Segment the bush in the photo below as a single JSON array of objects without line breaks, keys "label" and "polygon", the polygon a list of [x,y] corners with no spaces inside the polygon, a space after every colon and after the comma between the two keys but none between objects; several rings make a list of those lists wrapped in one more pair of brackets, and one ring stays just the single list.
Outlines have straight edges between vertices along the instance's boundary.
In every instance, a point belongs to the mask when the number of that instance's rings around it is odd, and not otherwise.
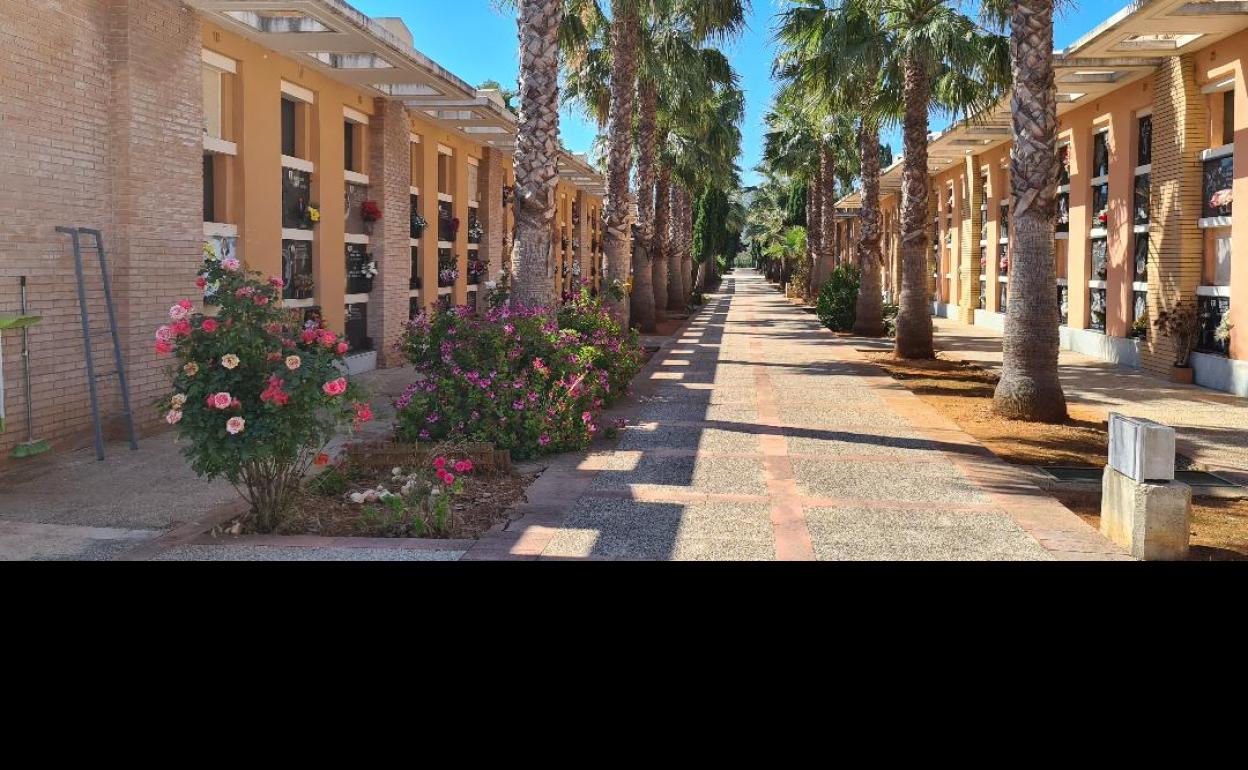
[{"label": "bush", "polygon": [[835,331],[849,331],[853,328],[856,316],[856,306],[862,272],[857,266],[850,264],[843,264],[834,267],[819,293],[816,310],[817,317],[828,328]]},{"label": "bush", "polygon": [[518,305],[490,310],[483,318],[464,308],[438,309],[414,318],[400,344],[422,378],[408,387],[396,402],[399,438],[415,442],[462,440],[489,442],[519,459],[586,446],[599,429],[599,413],[622,396],[640,367],[642,355],[636,331],[622,332],[600,303],[585,291],[554,313]]},{"label": "bush", "polygon": [[883,318],[887,337],[893,340],[896,336],[896,322],[899,311],[899,306],[895,304],[884,304],[883,309]]},{"label": "bush", "polygon": [[278,306],[283,284],[280,279],[261,280],[260,274],[243,270],[236,259],[219,260],[209,254],[196,283],[212,292],[220,308],[215,318],[193,312],[192,302],[184,299],[170,309],[170,322],[156,330],[156,352],[175,355],[178,366],[171,373],[173,392],[156,403],[166,412],[165,418],[188,443],[184,451],[196,473],[207,478],[225,477],[250,504],[259,531],[272,531],[291,502],[308,467],[343,422],[352,419],[357,423],[371,419],[371,410],[338,368],[348,346],[328,330]]}]

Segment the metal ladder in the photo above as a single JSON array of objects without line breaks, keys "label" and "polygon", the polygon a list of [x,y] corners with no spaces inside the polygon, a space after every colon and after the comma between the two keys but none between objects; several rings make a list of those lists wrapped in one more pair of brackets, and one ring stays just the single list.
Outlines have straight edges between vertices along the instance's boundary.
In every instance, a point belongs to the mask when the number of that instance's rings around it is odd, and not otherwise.
[{"label": "metal ladder", "polygon": [[[114,375],[118,378],[123,409],[122,414],[127,423],[130,450],[138,450],[138,445],[129,397],[125,368],[117,326],[105,251],[102,235],[98,229],[65,227],[57,226],[55,231],[71,236],[73,250],[83,337],[97,460],[101,461],[105,459],[103,433],[97,388],[97,381]],[[81,243],[81,235],[87,235],[94,238],[102,281],[104,295],[113,347],[114,370],[96,374],[93,356],[92,340],[94,336],[90,326]]]}]

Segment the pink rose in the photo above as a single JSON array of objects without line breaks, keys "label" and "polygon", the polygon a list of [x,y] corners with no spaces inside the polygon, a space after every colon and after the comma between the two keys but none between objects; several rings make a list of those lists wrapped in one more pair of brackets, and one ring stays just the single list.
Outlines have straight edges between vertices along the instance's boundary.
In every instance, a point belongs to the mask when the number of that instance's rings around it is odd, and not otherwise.
[{"label": "pink rose", "polygon": [[177,304],[185,310],[190,311],[193,307],[191,301],[187,299],[181,299]]},{"label": "pink rose", "polygon": [[181,421],[183,415],[182,411],[174,409],[176,410],[170,410],[166,415],[165,419],[168,424],[173,425]]},{"label": "pink rose", "polygon": [[343,342],[339,342],[336,348],[336,352],[340,355],[342,355],[346,353],[348,349],[347,343]]},{"label": "pink rose", "polygon": [[445,473],[442,479],[447,486],[452,485],[455,480],[455,475],[451,473]]},{"label": "pink rose", "polygon": [[173,352],[173,347],[170,342],[163,340],[157,340],[155,347],[156,352],[160,354],[167,354]]},{"label": "pink rose", "polygon": [[201,289],[205,288],[207,284],[206,278],[202,276],[198,276],[195,282],[197,287]]},{"label": "pink rose", "polygon": [[222,265],[226,270],[235,271],[240,268],[240,262],[234,258],[228,258],[222,261]]},{"label": "pink rose", "polygon": [[344,393],[347,388],[347,383],[346,378],[340,378],[327,382],[322,387],[324,392],[331,397],[335,397]]},{"label": "pink rose", "polygon": [[202,321],[201,328],[203,332],[210,333],[214,332],[219,328],[219,324],[215,319],[207,318]]},{"label": "pink rose", "polygon": [[182,319],[172,325],[172,332],[175,337],[189,336],[192,331],[191,323],[186,319]]},{"label": "pink rose", "polygon": [[446,460],[444,457],[437,457],[433,462],[433,466],[440,471],[445,470]]},{"label": "pink rose", "polygon": [[302,333],[302,341],[305,343],[310,344],[316,339],[317,335],[316,331],[311,329],[305,329]]},{"label": "pink rose", "polygon": [[168,325],[163,325],[155,331],[155,336],[158,341],[167,341],[171,340],[173,335],[172,328]]},{"label": "pink rose", "polygon": [[181,304],[176,304],[169,309],[169,316],[171,320],[176,321],[184,319],[188,314],[188,309],[183,307]]},{"label": "pink rose", "polygon": [[230,408],[233,402],[233,397],[227,392],[219,392],[209,397],[211,406],[217,409],[224,410]]},{"label": "pink rose", "polygon": [[232,435],[236,435],[244,431],[245,425],[245,420],[241,417],[236,416],[227,420],[226,427],[228,433]]},{"label": "pink rose", "polygon": [[336,335],[326,330],[322,330],[318,335],[318,339],[321,344],[326,347],[332,346],[337,339]]},{"label": "pink rose", "polygon": [[460,473],[466,473],[472,471],[472,462],[465,460],[455,463],[454,468],[455,472]]},{"label": "pink rose", "polygon": [[284,288],[285,284],[284,280],[281,278],[273,277],[269,279],[269,283],[273,286],[277,288]]}]

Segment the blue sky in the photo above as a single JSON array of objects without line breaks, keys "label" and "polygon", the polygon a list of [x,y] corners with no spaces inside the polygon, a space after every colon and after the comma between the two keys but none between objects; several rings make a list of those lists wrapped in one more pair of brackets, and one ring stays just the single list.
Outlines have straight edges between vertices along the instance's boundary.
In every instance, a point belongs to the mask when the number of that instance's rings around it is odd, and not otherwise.
[{"label": "blue sky", "polygon": [[[492,0],[363,0],[350,0],[358,9],[371,16],[401,16],[413,33],[415,47],[463,79],[475,85],[491,78],[514,87],[518,68],[516,28],[513,12],[497,10]],[[756,181],[752,168],[759,160],[764,129],[762,121],[775,88],[770,76],[774,50],[771,40],[774,13],[788,4],[783,0],[753,0],[747,31],[726,50],[739,73],[747,96],[747,114],[743,129],[743,155],[740,162],[746,184]],[[1127,0],[1087,0],[1069,3],[1056,22],[1055,45],[1064,48],[1124,6]],[[564,144],[572,151],[587,152],[597,132],[594,124],[570,109],[565,109],[560,125]],[[892,145],[895,154],[900,154],[900,132],[895,130],[883,138]],[[934,119],[932,130],[943,127]]]}]

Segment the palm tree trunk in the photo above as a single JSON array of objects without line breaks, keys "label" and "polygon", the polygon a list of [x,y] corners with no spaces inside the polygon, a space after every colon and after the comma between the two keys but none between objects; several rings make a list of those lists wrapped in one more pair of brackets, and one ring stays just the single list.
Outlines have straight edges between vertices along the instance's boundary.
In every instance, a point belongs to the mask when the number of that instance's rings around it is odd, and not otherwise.
[{"label": "palm tree trunk", "polygon": [[533,307],[552,307],[556,300],[554,266],[552,256],[559,139],[558,33],[562,17],[561,0],[522,0],[518,16],[520,59],[517,141],[514,160],[516,182],[514,200],[515,227],[511,259],[513,274],[511,297],[519,303]]},{"label": "palm tree trunk", "polygon": [[680,231],[681,265],[682,283],[683,287],[682,296],[687,301],[694,290],[694,283],[692,249],[693,205],[691,193],[686,189],[681,188],[680,198],[681,219]]},{"label": "palm tree trunk", "polygon": [[993,411],[1010,418],[1050,422],[1062,422],[1068,414],[1058,372],[1060,338],[1056,291],[1054,243],[1057,171],[1056,141],[1057,137],[1056,95],[1051,53],[1053,40],[1053,0],[1015,0],[1011,18],[1011,60],[1014,83],[1011,107],[1013,126],[1010,178],[1010,237],[1013,250],[1009,273],[1009,303],[1003,338],[1003,370],[994,396]]},{"label": "palm tree trunk", "polygon": [[654,226],[651,235],[651,257],[653,296],[653,303],[657,316],[664,315],[668,305],[668,252],[670,248],[669,232],[670,218],[670,200],[669,191],[671,179],[670,168],[660,162],[654,189]]},{"label": "palm tree trunk", "polygon": [[930,90],[927,67],[923,61],[913,56],[906,56],[903,61],[903,89],[904,109],[903,132],[904,152],[901,216],[902,284],[899,303],[895,352],[898,357],[906,359],[934,359],[930,297],[927,290],[928,246],[926,219],[928,210],[928,160],[927,143]]},{"label": "palm tree trunk", "polygon": [[821,161],[815,168],[806,187],[806,275],[801,287],[801,297],[808,301],[811,295],[811,287],[815,285],[815,271],[819,261],[819,250],[820,217],[824,211],[824,188],[821,184],[823,166]]},{"label": "palm tree trunk", "polygon": [[871,119],[865,117],[860,120],[859,132],[862,184],[862,205],[859,219],[860,227],[860,236],[858,244],[858,260],[862,270],[861,281],[856,306],[856,314],[853,332],[861,336],[877,337],[885,334],[882,300],[882,265],[880,251],[880,207],[879,184],[880,166],[878,125]]},{"label": "palm tree trunk", "polygon": [[682,225],[681,200],[681,191],[676,185],[671,183],[669,178],[668,189],[659,193],[668,196],[669,212],[669,225],[665,232],[660,231],[663,238],[663,252],[667,258],[667,301],[666,306],[669,312],[678,313],[685,310],[687,298],[682,277],[681,256],[681,229]]},{"label": "palm tree trunk", "polygon": [[[632,153],[632,133],[637,65],[638,21],[635,3],[630,0],[612,0],[612,17],[610,34],[612,56],[608,140],[607,198],[605,202],[606,224],[604,238],[607,266],[604,277],[608,286],[622,288],[628,283],[631,264],[629,212],[629,193]],[[607,291],[607,304],[613,318],[625,329],[629,324],[629,298],[617,299],[614,291]]]},{"label": "palm tree trunk", "polygon": [[820,176],[819,182],[821,187],[821,211],[819,219],[820,226],[819,241],[820,245],[818,278],[814,287],[816,295],[826,280],[834,263],[835,191],[835,159],[829,145],[825,144],[821,149]]},{"label": "palm tree trunk", "polygon": [[633,247],[633,266],[634,286],[630,304],[633,322],[639,325],[643,333],[656,332],[656,310],[653,277],[656,255],[654,251],[656,152],[658,96],[654,82],[647,78],[639,78],[638,87],[637,166],[637,193],[639,242]]}]

